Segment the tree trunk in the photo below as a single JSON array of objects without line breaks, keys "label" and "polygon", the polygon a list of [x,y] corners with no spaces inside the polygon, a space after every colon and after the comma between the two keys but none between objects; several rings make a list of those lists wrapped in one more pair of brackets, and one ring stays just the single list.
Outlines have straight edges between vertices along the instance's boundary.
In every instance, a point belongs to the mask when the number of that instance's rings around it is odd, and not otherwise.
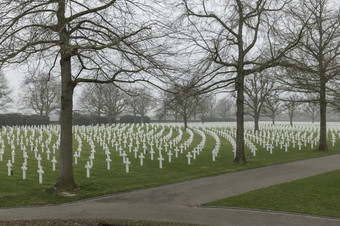
[{"label": "tree trunk", "polygon": [[141,114],[141,116],[140,123],[143,124],[144,122],[144,114]]},{"label": "tree trunk", "polygon": [[255,112],[254,119],[254,121],[255,131],[259,131],[259,114]]},{"label": "tree trunk", "polygon": [[108,114],[108,124],[111,125],[112,125],[112,115],[110,114]]},{"label": "tree trunk", "polygon": [[326,96],[326,90],[325,83],[323,82],[321,82],[320,91],[320,141],[318,150],[321,151],[328,151],[327,140],[327,136],[326,117],[326,111],[327,107]]},{"label": "tree trunk", "polygon": [[73,95],[74,85],[72,81],[71,72],[71,58],[62,56],[61,63],[60,61],[61,69],[62,86],[61,103],[61,137],[59,159],[59,166],[58,179],[56,184],[56,188],[60,190],[71,190],[77,188],[74,180],[72,160],[73,160],[72,145],[72,123]]},{"label": "tree trunk", "polygon": [[237,111],[236,115],[237,119],[237,125],[236,144],[236,154],[235,158],[233,162],[239,164],[246,164],[247,162],[245,158],[244,149],[244,77],[242,72],[238,72],[238,74],[236,80],[236,84],[237,98],[236,102],[237,106]]},{"label": "tree trunk", "polygon": [[187,126],[188,118],[186,114],[185,113],[183,117],[184,125],[184,130],[188,129],[187,128]]},{"label": "tree trunk", "polygon": [[290,122],[290,126],[293,126],[293,114],[291,113],[289,114]]},{"label": "tree trunk", "polygon": [[59,161],[59,166],[58,177],[57,182],[55,186],[58,190],[72,190],[77,188],[74,179],[72,160],[73,160],[72,145],[72,124],[73,96],[73,92],[75,85],[72,80],[71,67],[71,53],[68,45],[69,43],[69,34],[65,25],[65,1],[59,1],[58,9],[57,14],[58,20],[58,24],[60,28],[60,32],[59,33],[61,42],[60,47],[60,55],[61,77],[61,84],[62,88],[61,99],[61,131]]},{"label": "tree trunk", "polygon": [[275,114],[272,114],[272,124],[275,125]]},{"label": "tree trunk", "polygon": [[136,112],[137,111],[133,110],[133,117],[134,115],[133,120],[133,124],[136,124]]}]

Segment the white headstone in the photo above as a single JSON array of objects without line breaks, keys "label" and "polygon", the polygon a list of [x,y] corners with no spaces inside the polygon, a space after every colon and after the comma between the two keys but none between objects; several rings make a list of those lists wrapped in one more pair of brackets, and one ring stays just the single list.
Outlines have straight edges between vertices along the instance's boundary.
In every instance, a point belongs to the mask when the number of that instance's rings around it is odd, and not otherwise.
[{"label": "white headstone", "polygon": [[43,176],[44,172],[45,171],[43,171],[41,166],[40,166],[37,172],[38,172],[39,176],[39,183],[42,184],[43,180],[42,174]]},{"label": "white headstone", "polygon": [[139,157],[140,159],[140,165],[143,166],[143,159],[145,158],[143,154],[144,153],[140,153]]},{"label": "white headstone", "polygon": [[159,162],[159,168],[162,168],[162,162],[164,159],[161,154],[158,158]]},{"label": "white headstone", "polygon": [[110,170],[110,162],[112,161],[110,157],[110,155],[107,155],[106,161],[107,163],[107,170]]},{"label": "white headstone", "polygon": [[127,159],[126,157],[125,161],[126,167],[126,173],[129,173],[129,165],[131,164],[128,157]]},{"label": "white headstone", "polygon": [[13,174],[12,171],[12,167],[11,160],[8,160],[7,166],[8,168],[8,176],[11,176]]},{"label": "white headstone", "polygon": [[56,161],[55,157],[54,155],[51,161],[52,163],[52,170],[55,171],[57,160]]},{"label": "white headstone", "polygon": [[191,152],[187,152],[189,153],[185,156],[188,158],[188,163],[190,166],[191,162],[191,156],[192,158]]},{"label": "white headstone", "polygon": [[23,164],[23,166],[21,168],[23,172],[23,175],[22,177],[25,181],[26,177],[26,174],[27,168],[26,164]]},{"label": "white headstone", "polygon": [[89,178],[90,178],[90,172],[91,166],[89,161],[88,160],[86,166],[85,164],[86,172],[86,177]]}]

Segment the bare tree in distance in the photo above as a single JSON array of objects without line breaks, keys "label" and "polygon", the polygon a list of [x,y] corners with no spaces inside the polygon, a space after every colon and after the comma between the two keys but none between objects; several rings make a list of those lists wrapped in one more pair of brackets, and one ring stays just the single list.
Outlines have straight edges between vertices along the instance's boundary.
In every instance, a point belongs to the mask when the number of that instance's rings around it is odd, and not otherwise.
[{"label": "bare tree in distance", "polygon": [[[277,66],[282,57],[294,48],[301,38],[308,19],[300,23],[296,21],[293,14],[287,14],[294,10],[299,10],[292,1],[267,1],[263,0],[257,1],[236,0],[230,1],[191,1],[183,0],[182,2],[184,13],[180,20],[183,28],[182,32],[184,40],[189,42],[185,49],[190,56],[197,56],[201,57],[201,73],[203,76],[197,81],[206,86],[202,90],[207,92],[211,90],[228,87],[234,83],[236,92],[237,119],[236,152],[234,163],[241,164],[247,163],[244,151],[244,80],[246,76]],[[295,31],[292,33],[286,33],[287,29]],[[285,18],[292,17],[288,20]]]},{"label": "bare tree in distance", "polygon": [[50,76],[46,73],[36,71],[30,74],[26,75],[25,79],[23,83],[23,87],[24,87],[22,95],[23,96],[22,101],[23,106],[27,108],[32,109],[36,113],[42,116],[48,116],[54,111],[60,109],[60,94],[61,96],[60,87],[60,83],[54,76]]},{"label": "bare tree in distance", "polygon": [[266,116],[270,117],[272,120],[272,124],[275,125],[275,120],[276,116],[282,113],[284,106],[283,106],[284,104],[281,99],[280,96],[280,91],[276,90],[273,90],[269,95],[269,96],[265,101],[265,103],[263,107],[263,114]]},{"label": "bare tree in distance", "polygon": [[199,96],[199,100],[197,108],[197,112],[203,124],[208,118],[212,119],[215,113],[216,99],[216,98],[214,94],[210,93],[208,94],[204,94]]},{"label": "bare tree in distance", "polygon": [[129,97],[126,98],[128,99],[127,103],[129,106],[130,110],[134,115],[134,120],[135,120],[138,113],[140,116],[140,123],[144,123],[144,117],[146,116],[147,112],[151,110],[155,105],[153,95],[152,97],[151,92],[149,92],[147,88],[143,87],[144,88],[135,88],[131,91],[129,93]]},{"label": "bare tree in distance", "polygon": [[[287,67],[287,73],[282,74],[281,81],[288,86],[289,91],[311,94],[317,94],[320,108],[320,138],[318,151],[328,151],[327,140],[327,126],[326,122],[327,110],[327,105],[331,100],[326,96],[334,92],[334,83],[337,83],[340,73],[340,67],[339,63],[340,59],[340,5],[328,0],[301,0],[301,7],[302,11],[298,17],[301,21],[308,17],[310,18],[306,33],[295,50],[285,57],[280,63],[283,66]],[[306,98],[305,101],[314,101]]]},{"label": "bare tree in distance", "polygon": [[259,131],[259,119],[263,110],[266,100],[269,98],[273,91],[275,87],[274,82],[268,78],[268,74],[265,74],[265,72],[261,73],[258,73],[247,77],[245,81],[245,85],[244,89],[245,95],[245,104],[246,108],[248,108],[247,114],[248,114],[254,118],[254,127],[255,131]]},{"label": "bare tree in distance", "polygon": [[315,120],[319,114],[320,106],[319,108],[319,103],[317,102],[307,102],[309,103],[305,103],[303,107],[303,112],[304,112],[306,116],[310,118],[313,124],[315,121]]},{"label": "bare tree in distance", "polygon": [[99,116],[104,115],[108,117],[108,123],[111,124],[116,118],[120,114],[126,109],[127,105],[127,95],[113,84],[88,84],[83,90],[79,102],[80,107],[86,110]]},{"label": "bare tree in distance", "polygon": [[200,92],[197,87],[194,86],[194,79],[190,80],[188,80],[180,81],[171,85],[171,91],[167,92],[165,96],[165,102],[168,109],[170,109],[175,112],[179,114],[178,115],[182,117],[184,122],[184,129],[188,128],[187,127],[188,121],[191,116],[196,112],[199,101],[199,94]]},{"label": "bare tree in distance", "polygon": [[151,82],[156,78],[154,75],[162,76],[161,66],[165,62],[164,55],[157,57],[169,46],[164,42],[163,27],[158,22],[163,15],[155,11],[161,7],[157,7],[157,1],[103,0],[83,1],[71,0],[37,1],[5,0],[0,2],[0,65],[4,67],[11,64],[25,63],[36,60],[40,60],[40,67],[47,68],[49,72],[58,71],[61,77],[61,135],[58,176],[55,187],[60,190],[71,190],[78,187],[74,179],[72,160],[72,127],[73,91],[78,83],[132,83],[140,81]]},{"label": "bare tree in distance", "polygon": [[301,113],[300,111],[302,103],[301,100],[301,98],[296,95],[292,95],[286,99],[284,105],[285,110],[286,110],[289,117],[290,122],[290,126],[293,126],[293,120],[294,116],[295,116]]},{"label": "bare tree in distance", "polygon": [[235,101],[231,100],[232,99],[231,95],[230,97],[223,97],[223,98],[218,100],[216,105],[215,107],[215,111],[216,115],[224,121],[226,121],[231,118],[234,118],[235,116]]},{"label": "bare tree in distance", "polygon": [[11,92],[12,92],[9,86],[8,87],[8,82],[5,76],[5,75],[1,70],[0,73],[0,109],[3,111],[7,111],[7,109],[11,103],[13,103],[12,99],[10,96]]}]

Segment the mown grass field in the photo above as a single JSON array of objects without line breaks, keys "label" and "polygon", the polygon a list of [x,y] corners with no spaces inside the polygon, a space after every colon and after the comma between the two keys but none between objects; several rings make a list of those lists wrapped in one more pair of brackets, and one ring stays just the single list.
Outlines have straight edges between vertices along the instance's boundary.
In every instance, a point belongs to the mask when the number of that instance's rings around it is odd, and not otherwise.
[{"label": "mown grass field", "polygon": [[[246,156],[249,163],[245,165],[237,165],[233,163],[233,154],[231,144],[225,139],[220,136],[221,147],[215,162],[212,161],[212,154],[211,152],[215,145],[215,139],[206,133],[206,140],[205,147],[196,160],[192,160],[190,165],[187,164],[186,152],[190,151],[200,143],[202,139],[200,135],[194,132],[194,138],[192,143],[187,150],[177,158],[173,154],[171,163],[168,162],[168,157],[164,152],[163,156],[164,160],[162,169],[159,168],[158,155],[158,150],[154,147],[155,153],[153,162],[150,159],[150,153],[147,153],[142,167],[139,163],[139,158],[135,159],[133,152],[128,154],[131,163],[129,173],[125,173],[125,165],[115,148],[109,145],[111,154],[111,169],[107,171],[106,160],[106,156],[96,139],[92,136],[96,149],[95,157],[91,173],[91,177],[87,179],[85,166],[90,154],[90,144],[84,139],[82,143],[82,157],[78,159],[78,164],[74,166],[74,174],[76,182],[81,188],[71,193],[75,196],[65,196],[60,194],[53,188],[57,178],[57,171],[52,172],[52,163],[46,159],[45,153],[40,153],[43,157],[42,165],[45,172],[43,176],[43,183],[39,185],[37,169],[37,162],[34,157],[34,153],[29,150],[27,152],[29,156],[28,163],[27,179],[23,181],[21,168],[23,160],[22,153],[19,146],[21,145],[16,145],[16,151],[15,162],[13,168],[14,176],[7,176],[7,160],[11,159],[11,150],[7,139],[13,139],[8,136],[3,134],[1,135],[6,147],[2,162],[0,162],[0,178],[1,182],[0,191],[0,206],[4,207],[53,204],[64,203],[97,196],[138,189],[172,183],[197,178],[259,167],[293,161],[340,153],[339,148],[340,142],[337,142],[335,147],[330,152],[319,152],[315,150],[311,150],[309,146],[303,147],[301,151],[291,148],[286,152],[278,148],[274,148],[272,156],[261,146],[257,144],[258,150],[255,157],[246,147]],[[43,141],[49,137],[49,132],[42,130],[41,134],[35,134],[36,139],[41,135]],[[189,135],[186,131],[183,131],[183,136],[178,145],[188,139]],[[78,141],[74,138],[73,146],[74,152],[78,146]],[[170,126],[165,126],[163,134],[168,134],[170,130]],[[57,135],[52,135],[52,139],[51,146],[58,139]],[[178,136],[178,131],[174,129],[171,138]],[[162,127],[154,126],[155,133],[160,131]],[[12,135],[17,133],[20,128],[16,128]],[[90,129],[87,136],[91,136]],[[142,148],[140,144],[140,152]],[[30,132],[26,135],[29,136]]]},{"label": "mown grass field", "polygon": [[222,206],[246,208],[261,209],[283,211],[311,214],[335,217],[340,217],[340,170],[330,172],[311,177],[291,182],[273,186],[267,188],[261,189],[233,197],[228,198],[209,203],[206,205],[217,206]]}]

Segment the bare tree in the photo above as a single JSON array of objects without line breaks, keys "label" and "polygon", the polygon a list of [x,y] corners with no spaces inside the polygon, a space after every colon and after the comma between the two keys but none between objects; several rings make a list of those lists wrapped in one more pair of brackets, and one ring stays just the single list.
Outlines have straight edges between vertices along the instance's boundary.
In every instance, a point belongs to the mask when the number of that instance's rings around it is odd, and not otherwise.
[{"label": "bare tree", "polygon": [[97,84],[87,84],[83,86],[83,91],[82,89],[81,95],[78,100],[78,106],[80,109],[95,115],[100,116],[102,115],[103,104],[102,100],[103,92],[102,94],[103,89],[98,88]]},{"label": "bare tree", "polygon": [[235,102],[231,100],[229,99],[231,98],[225,98],[218,100],[218,101],[216,105],[215,110],[215,111],[218,117],[219,117],[224,121],[228,119],[228,117],[234,117],[235,115]]},{"label": "bare tree", "polygon": [[266,116],[270,117],[272,120],[272,124],[275,125],[275,117],[281,113],[282,113],[284,106],[282,105],[284,105],[279,96],[280,94],[281,93],[277,90],[274,90],[265,101],[265,103],[263,107],[263,114]]},{"label": "bare tree", "polygon": [[2,111],[6,111],[9,106],[12,102],[12,100],[10,96],[11,92],[11,90],[8,85],[8,82],[3,72],[1,70],[0,72],[0,108]]},{"label": "bare tree", "polygon": [[22,95],[23,105],[27,108],[31,109],[38,114],[42,116],[48,116],[54,111],[60,108],[60,84],[54,76],[50,76],[46,73],[39,72],[35,72],[26,76],[23,84],[24,88]]},{"label": "bare tree", "polygon": [[300,107],[302,103],[300,98],[296,95],[291,95],[293,96],[288,97],[284,105],[285,108],[288,114],[290,122],[290,125],[293,126],[293,120],[294,116],[295,116],[300,113]]},{"label": "bare tree", "polygon": [[197,111],[202,122],[203,124],[205,121],[209,116],[211,119],[214,115],[215,114],[216,98],[214,94],[205,94],[199,96],[199,100],[197,108]]},{"label": "bare tree", "polygon": [[[268,1],[264,0],[254,1],[239,0],[221,1],[214,0],[208,1],[191,1],[183,0],[183,4],[185,12],[182,18],[182,24],[189,26],[184,26],[184,38],[193,44],[185,46],[191,56],[201,56],[202,60],[200,66],[203,76],[197,81],[205,85],[204,91],[225,87],[235,83],[236,96],[237,116],[236,154],[234,162],[240,164],[247,163],[244,152],[244,80],[246,76],[259,72],[271,67],[275,67],[279,63],[280,59],[296,45],[303,34],[305,22],[297,23],[289,23],[295,21],[294,18],[286,19],[283,11],[298,10],[294,5],[289,5],[290,1]],[[294,34],[285,32],[288,30],[295,30]]]},{"label": "bare tree", "polygon": [[129,99],[128,104],[130,108],[134,115],[135,120],[138,113],[141,116],[140,123],[144,123],[144,117],[146,116],[147,112],[151,110],[154,106],[154,100],[150,92],[145,88],[136,88],[132,91],[130,91]]},{"label": "bare tree", "polygon": [[310,16],[307,32],[296,49],[281,62],[282,65],[288,67],[287,72],[283,77],[282,81],[289,86],[291,91],[314,94],[317,94],[320,108],[320,139],[318,151],[328,151],[327,140],[327,130],[326,126],[327,106],[329,100],[326,95],[333,91],[333,87],[340,75],[340,66],[338,62],[340,61],[340,6],[335,4],[331,1],[327,0],[303,0],[301,3],[301,9],[303,9],[299,17],[301,21]]},{"label": "bare tree", "polygon": [[313,124],[315,121],[315,120],[319,114],[320,106],[319,108],[319,103],[317,102],[309,102],[305,104],[303,108],[303,112],[304,112],[306,116],[310,118]]},{"label": "bare tree", "polygon": [[85,87],[79,100],[81,108],[88,110],[90,112],[95,114],[99,116],[104,115],[108,117],[108,121],[110,125],[117,116],[123,112],[126,108],[127,104],[127,97],[123,91],[122,91],[113,84],[90,84]]},{"label": "bare tree", "polygon": [[156,13],[157,1],[140,1],[124,0],[120,1],[112,0],[96,0],[90,1],[68,0],[33,1],[11,0],[0,1],[0,60],[1,66],[26,62],[39,59],[40,67],[48,67],[49,71],[58,70],[61,76],[61,135],[58,178],[56,188],[60,190],[70,190],[78,187],[74,179],[72,161],[72,127],[73,91],[78,83],[130,83],[138,81],[153,82],[149,75],[155,75],[155,71],[160,69],[160,60],[164,61],[164,57],[156,58],[167,47],[162,34],[163,28],[158,26],[157,19],[163,16]]},{"label": "bare tree", "polygon": [[169,91],[166,95],[166,104],[167,108],[177,113],[183,118],[184,124],[184,128],[186,129],[189,118],[195,113],[199,102],[199,90],[194,85],[194,79],[191,80],[179,82],[172,85],[171,91]]},{"label": "bare tree", "polygon": [[245,104],[248,109],[247,113],[254,118],[254,127],[255,131],[259,131],[259,122],[260,114],[262,113],[264,105],[266,101],[270,96],[271,95],[273,90],[274,90],[274,82],[270,80],[262,73],[258,73],[247,77],[245,83],[244,91],[245,93]]}]

